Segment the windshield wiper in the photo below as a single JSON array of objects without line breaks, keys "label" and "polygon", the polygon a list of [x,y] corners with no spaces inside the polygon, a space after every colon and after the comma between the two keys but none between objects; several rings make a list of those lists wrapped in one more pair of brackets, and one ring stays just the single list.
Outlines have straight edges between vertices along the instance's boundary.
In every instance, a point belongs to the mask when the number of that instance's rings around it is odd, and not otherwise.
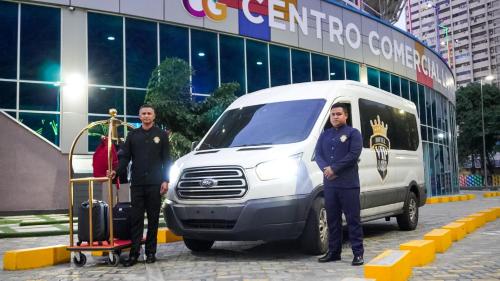
[{"label": "windshield wiper", "polygon": [[273,143],[258,143],[254,144],[246,144],[235,146],[231,146],[234,147],[244,147],[253,146],[268,145],[273,145]]}]

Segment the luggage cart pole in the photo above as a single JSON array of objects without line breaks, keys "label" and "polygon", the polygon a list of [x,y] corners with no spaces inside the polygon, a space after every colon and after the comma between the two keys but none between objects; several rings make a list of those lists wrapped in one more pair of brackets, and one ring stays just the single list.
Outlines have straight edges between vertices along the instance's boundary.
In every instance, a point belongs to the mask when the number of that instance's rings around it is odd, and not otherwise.
[{"label": "luggage cart pole", "polygon": [[74,234],[73,211],[74,201],[73,196],[73,192],[74,184],[71,180],[70,182],[69,195],[69,226],[70,242],[70,246],[73,247],[74,245]]}]

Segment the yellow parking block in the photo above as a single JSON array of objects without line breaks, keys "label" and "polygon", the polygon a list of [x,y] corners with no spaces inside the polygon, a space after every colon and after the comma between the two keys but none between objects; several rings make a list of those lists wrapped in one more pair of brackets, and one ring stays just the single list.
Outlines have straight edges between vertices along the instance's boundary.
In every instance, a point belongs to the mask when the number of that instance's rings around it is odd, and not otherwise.
[{"label": "yellow parking block", "polygon": [[465,201],[469,200],[469,199],[467,195],[459,195],[460,202],[461,201]]},{"label": "yellow parking block", "polygon": [[487,198],[492,197],[491,194],[492,196],[491,192],[485,192],[484,194],[483,192],[483,197]]},{"label": "yellow parking block", "polygon": [[451,202],[455,202],[460,201],[460,196],[458,195],[452,195],[454,196],[449,196],[450,203]]},{"label": "yellow parking block", "polygon": [[158,228],[157,241],[159,243],[169,243],[178,241],[182,241],[184,239],[180,236],[178,236],[174,234],[167,228],[160,228],[159,230]]},{"label": "yellow parking block", "polygon": [[451,231],[452,240],[454,241],[458,241],[464,238],[467,232],[465,223],[452,222],[454,223],[450,223],[442,227],[443,229],[447,229]]},{"label": "yellow parking block", "polygon": [[496,212],[497,211],[490,209],[486,209],[488,210],[484,210],[477,212],[480,213],[484,213],[485,215],[486,222],[490,222],[496,220],[497,217]]},{"label": "yellow parking block", "polygon": [[62,263],[66,263],[70,261],[70,252],[66,250],[67,246],[65,245],[55,245],[57,246],[42,247],[18,250],[6,251],[3,260],[4,270],[18,270],[38,268]]},{"label": "yellow parking block", "polygon": [[472,200],[476,198],[476,195],[474,194],[467,194],[468,200]]},{"label": "yellow parking block", "polygon": [[439,203],[439,198],[437,197],[430,197],[426,199],[426,204],[435,204]]},{"label": "yellow parking block", "polygon": [[406,250],[386,250],[381,254],[376,257],[364,266],[364,273],[366,278],[373,278],[379,281],[403,281],[408,279],[411,275],[411,270],[410,251]]},{"label": "yellow parking block", "polygon": [[435,242],[432,240],[413,240],[406,243],[400,244],[400,250],[410,250],[410,260],[412,266],[423,266],[427,264],[432,262],[435,258]]},{"label": "yellow parking block", "polygon": [[495,211],[497,218],[500,218],[500,207],[494,207],[490,208],[490,209]]},{"label": "yellow parking block", "polygon": [[474,232],[478,227],[476,224],[476,220],[472,218],[462,218],[457,220],[454,222],[463,223],[464,223],[466,228],[467,234]]},{"label": "yellow parking block", "polygon": [[431,231],[424,235],[424,240],[432,240],[435,242],[435,246],[436,252],[441,253],[443,253],[451,246],[452,242],[451,231],[447,229],[435,229]]},{"label": "yellow parking block", "polygon": [[478,225],[479,227],[483,226],[486,222],[486,215],[483,213],[475,213],[468,216],[469,217],[476,218],[474,217],[478,218]]},{"label": "yellow parking block", "polygon": [[445,203],[450,202],[450,200],[449,196],[440,196],[439,198],[439,202],[441,203]]}]

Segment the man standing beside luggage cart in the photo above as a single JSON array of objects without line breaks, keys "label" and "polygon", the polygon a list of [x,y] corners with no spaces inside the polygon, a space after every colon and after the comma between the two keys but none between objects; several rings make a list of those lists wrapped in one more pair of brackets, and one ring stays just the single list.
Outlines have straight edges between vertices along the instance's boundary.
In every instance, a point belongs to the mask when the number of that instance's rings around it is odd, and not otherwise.
[{"label": "man standing beside luggage cart", "polygon": [[161,196],[167,192],[169,181],[168,175],[169,149],[168,137],[167,133],[158,127],[154,126],[155,114],[154,108],[149,105],[142,105],[139,111],[139,118],[141,121],[141,127],[129,132],[121,152],[119,166],[116,171],[111,171],[108,176],[114,177],[125,172],[130,161],[132,160],[131,175],[131,202],[132,206],[131,217],[131,234],[132,245],[130,251],[129,258],[125,261],[124,266],[132,266],[137,263],[140,252],[140,245],[143,234],[144,224],[144,212],[147,212],[148,225],[147,236],[145,245],[146,263],[154,263],[156,260],[157,236],[161,203]]},{"label": "man standing beside luggage cart", "polygon": [[324,173],[324,193],[325,203],[329,233],[329,250],[323,257],[319,258],[318,262],[324,262],[337,261],[341,259],[342,239],[342,213],[344,213],[347,221],[349,237],[354,257],[351,265],[358,266],[364,264],[363,255],[363,236],[362,227],[360,221],[360,186],[357,162],[362,150],[362,137],[358,130],[347,125],[348,114],[346,105],[341,103],[335,103],[330,110],[330,122],[333,127],[324,131],[319,138],[316,147],[315,156],[315,160],[317,164]]}]

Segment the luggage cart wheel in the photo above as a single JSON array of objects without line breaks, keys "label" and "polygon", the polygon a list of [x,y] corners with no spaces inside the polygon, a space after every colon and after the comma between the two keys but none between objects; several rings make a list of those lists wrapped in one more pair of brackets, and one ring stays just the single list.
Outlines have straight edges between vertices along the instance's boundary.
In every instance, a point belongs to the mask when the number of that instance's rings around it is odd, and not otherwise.
[{"label": "luggage cart wheel", "polygon": [[86,263],[87,260],[85,254],[78,252],[79,253],[75,253],[75,255],[73,257],[73,261],[75,265],[79,267],[83,267]]},{"label": "luggage cart wheel", "polygon": [[120,260],[120,256],[119,252],[112,252],[114,253],[109,253],[108,260],[108,264],[112,266],[118,266]]}]

